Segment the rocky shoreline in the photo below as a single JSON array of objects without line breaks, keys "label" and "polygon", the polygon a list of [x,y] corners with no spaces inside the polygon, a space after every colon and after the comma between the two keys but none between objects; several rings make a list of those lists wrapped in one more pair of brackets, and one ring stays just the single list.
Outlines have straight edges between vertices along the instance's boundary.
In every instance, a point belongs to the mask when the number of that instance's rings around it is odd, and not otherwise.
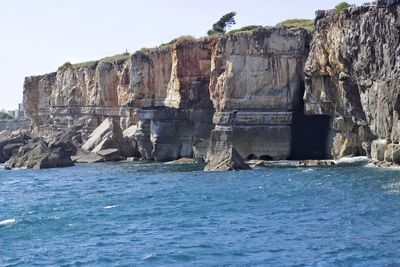
[{"label": "rocky shoreline", "polygon": [[268,165],[270,161],[296,160],[305,166],[333,164],[335,159],[352,156],[368,156],[376,166],[390,166],[400,164],[400,79],[400,21],[400,0],[379,0],[374,3],[357,7],[353,6],[339,11],[316,11],[315,32],[311,34],[303,28],[263,27],[200,39],[181,38],[170,44],[155,48],[103,59],[99,61],[64,65],[55,72],[39,76],[26,77],[24,84],[24,105],[32,123],[32,132],[0,132],[1,163],[7,161],[7,167],[44,168],[70,166],[77,162],[96,162],[130,160],[172,161],[187,158],[207,163],[206,170],[227,170],[248,169],[250,165]]}]

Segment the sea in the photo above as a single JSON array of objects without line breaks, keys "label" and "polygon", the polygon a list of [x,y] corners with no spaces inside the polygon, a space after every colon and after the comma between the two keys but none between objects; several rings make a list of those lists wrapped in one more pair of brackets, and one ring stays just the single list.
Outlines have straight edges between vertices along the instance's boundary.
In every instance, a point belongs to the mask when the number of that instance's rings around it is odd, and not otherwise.
[{"label": "sea", "polygon": [[11,171],[0,170],[0,266],[400,266],[400,170],[374,168],[362,162],[326,167],[312,167],[298,168],[285,166],[261,168],[248,171],[226,172],[203,172],[203,164],[121,163],[78,164],[74,167],[42,170],[19,169]]}]

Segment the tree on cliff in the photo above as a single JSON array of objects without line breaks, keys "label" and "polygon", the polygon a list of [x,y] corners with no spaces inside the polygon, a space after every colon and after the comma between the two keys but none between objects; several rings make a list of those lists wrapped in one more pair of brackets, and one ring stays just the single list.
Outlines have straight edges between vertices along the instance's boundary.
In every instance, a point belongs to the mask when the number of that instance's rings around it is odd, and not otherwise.
[{"label": "tree on cliff", "polygon": [[350,5],[346,2],[343,2],[339,3],[339,4],[335,6],[335,9],[338,13],[344,9],[349,7]]},{"label": "tree on cliff", "polygon": [[217,22],[213,24],[212,29],[207,32],[207,33],[209,36],[220,33],[224,33],[226,32],[226,28],[236,24],[235,18],[234,17],[236,16],[236,12],[229,12],[221,17]]}]

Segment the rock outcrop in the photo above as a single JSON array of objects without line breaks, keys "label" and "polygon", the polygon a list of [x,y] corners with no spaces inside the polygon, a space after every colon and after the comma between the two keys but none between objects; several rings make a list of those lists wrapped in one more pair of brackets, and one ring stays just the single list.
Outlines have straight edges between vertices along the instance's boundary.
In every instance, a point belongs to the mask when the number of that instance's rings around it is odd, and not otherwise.
[{"label": "rock outcrop", "polygon": [[13,155],[17,154],[19,148],[27,144],[30,139],[31,139],[31,136],[24,131],[20,131],[20,130],[12,132],[6,130],[0,132],[0,163],[3,163],[10,159]]},{"label": "rock outcrop", "polygon": [[[400,82],[400,5],[399,1],[380,0],[375,3],[357,7],[352,6],[338,13],[334,10],[317,12],[315,35],[311,47],[310,54],[305,67],[306,77],[306,89],[304,97],[305,107],[305,112],[310,115],[325,115],[331,118],[332,139],[330,139],[331,155],[335,158],[351,155],[371,155],[371,147],[372,141],[379,139],[388,144],[399,142]],[[385,152],[380,142],[375,142],[372,148],[372,157],[382,160]]]},{"label": "rock outcrop", "polygon": [[12,156],[6,163],[7,168],[21,168],[21,167],[42,169],[49,168],[68,167],[75,165],[71,159],[72,152],[67,145],[61,142],[57,142],[52,144],[48,144],[41,139],[29,141],[27,145],[20,147],[17,153]]},{"label": "rock outcrop", "polygon": [[[174,42],[154,49],[142,50],[131,55],[125,54],[96,61],[72,65],[66,64],[53,73],[26,78],[24,85],[24,106],[33,123],[33,133],[53,137],[61,131],[79,125],[79,135],[75,137],[76,154],[88,157],[79,147],[83,142],[86,149],[102,155],[89,155],[91,162],[108,158],[140,157],[145,160],[168,161],[184,158],[194,158],[198,161],[214,162],[217,155],[233,146],[236,150],[231,153],[247,160],[280,160],[284,159],[315,160],[367,155],[381,161],[396,163],[400,138],[400,72],[400,0],[379,0],[375,3],[358,7],[352,6],[339,12],[335,10],[316,12],[315,35],[301,28],[265,27],[201,39],[181,38]],[[94,130],[105,121],[112,121],[112,129],[118,129],[118,144],[99,146],[104,141],[102,137],[93,142]]]},{"label": "rock outcrop", "polygon": [[219,39],[213,50],[211,73],[210,94],[216,111],[213,122],[216,126],[211,136],[211,146],[219,146],[219,143],[230,142],[237,150],[242,157],[250,159],[286,159],[290,157],[292,141],[292,124],[293,112],[300,106],[303,89],[304,79],[303,69],[308,53],[309,44],[311,37],[306,30],[298,28],[261,28],[253,32],[246,32],[235,34],[229,34]]},{"label": "rock outcrop", "polygon": [[234,170],[235,171],[252,169],[245,162],[243,159],[233,146],[230,147],[212,154],[209,159],[209,161],[204,170],[207,171],[230,171]]}]

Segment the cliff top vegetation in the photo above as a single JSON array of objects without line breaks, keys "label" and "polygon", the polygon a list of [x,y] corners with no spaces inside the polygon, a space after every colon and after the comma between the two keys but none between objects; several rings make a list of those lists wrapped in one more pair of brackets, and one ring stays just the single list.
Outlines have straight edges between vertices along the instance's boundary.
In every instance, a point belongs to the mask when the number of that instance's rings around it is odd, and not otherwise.
[{"label": "cliff top vegetation", "polygon": [[207,33],[208,36],[211,36],[217,34],[224,34],[226,31],[226,29],[235,24],[236,24],[235,18],[234,17],[236,16],[236,12],[229,12],[221,17],[217,22],[213,24],[212,29],[210,29]]},{"label": "cliff top vegetation", "polygon": [[114,56],[105,57],[99,60],[82,62],[74,64],[72,64],[69,62],[64,63],[60,68],[59,66],[59,70],[64,70],[68,68],[74,68],[91,67],[95,68],[100,62],[106,62],[110,63],[126,61],[130,58],[131,54],[127,52],[122,53],[114,55]]},{"label": "cliff top vegetation", "polygon": [[308,19],[290,19],[286,20],[277,24],[276,26],[281,27],[298,27],[303,28],[309,31],[310,32],[314,32],[314,20]]},{"label": "cliff top vegetation", "polygon": [[336,12],[338,12],[338,13],[342,11],[342,10],[347,8],[351,5],[346,2],[342,2],[337,5],[335,7]]}]

